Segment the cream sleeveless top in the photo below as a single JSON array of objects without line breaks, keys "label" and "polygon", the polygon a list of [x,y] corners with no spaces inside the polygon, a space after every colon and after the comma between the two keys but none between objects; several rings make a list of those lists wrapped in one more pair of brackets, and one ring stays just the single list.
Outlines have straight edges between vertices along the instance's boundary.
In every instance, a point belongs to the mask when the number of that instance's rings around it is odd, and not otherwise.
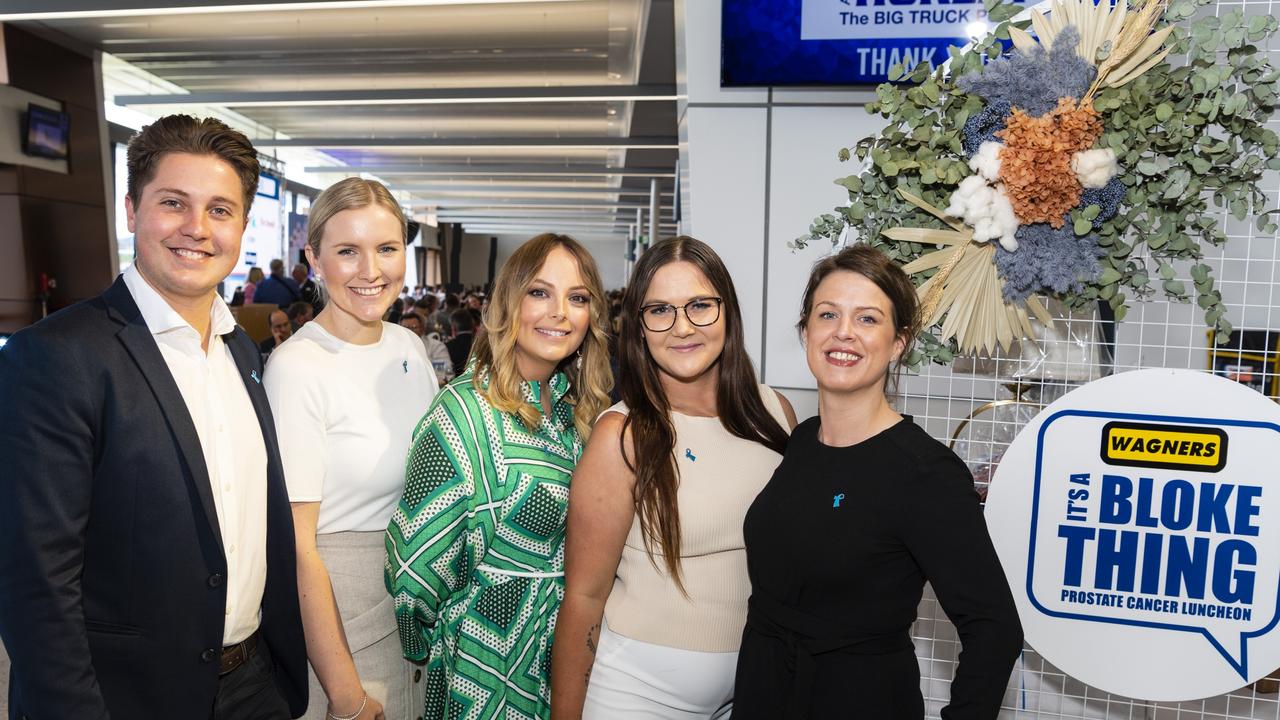
[{"label": "cream sleeveless top", "polygon": [[[643,642],[701,652],[736,652],[740,645],[750,593],[742,526],[748,508],[771,477],[782,456],[760,444],[730,435],[718,417],[698,417],[672,413],[676,434],[675,451],[679,476],[677,498],[682,536],[681,567],[687,599],[669,577],[658,546],[652,561],[645,549],[638,515],[629,532],[605,610],[606,623],[612,632]],[[766,408],[786,431],[788,422],[776,393],[766,385],[759,386]],[[627,407],[620,402],[605,411],[626,414]]]}]

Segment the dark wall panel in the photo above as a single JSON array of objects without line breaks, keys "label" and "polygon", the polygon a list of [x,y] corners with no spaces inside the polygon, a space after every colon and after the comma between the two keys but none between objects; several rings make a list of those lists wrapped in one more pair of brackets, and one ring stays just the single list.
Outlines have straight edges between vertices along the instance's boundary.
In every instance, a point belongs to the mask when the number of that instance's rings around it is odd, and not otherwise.
[{"label": "dark wall panel", "polygon": [[0,164],[0,272],[0,332],[11,331],[38,318],[38,305],[35,301],[39,273],[46,273],[58,280],[49,302],[51,311],[97,294],[107,287],[114,278],[116,261],[112,254],[111,230],[106,205],[109,168],[104,168],[102,138],[103,111],[96,97],[97,71],[92,58],[10,25],[3,26],[5,52],[12,86],[62,102],[71,119],[69,174]]}]

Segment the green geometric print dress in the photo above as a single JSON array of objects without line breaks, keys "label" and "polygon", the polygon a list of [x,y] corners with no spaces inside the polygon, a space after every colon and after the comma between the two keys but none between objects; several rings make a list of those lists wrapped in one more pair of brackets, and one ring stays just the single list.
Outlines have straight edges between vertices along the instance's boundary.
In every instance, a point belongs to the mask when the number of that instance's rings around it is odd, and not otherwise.
[{"label": "green geometric print dress", "polygon": [[[393,598],[404,656],[426,663],[424,720],[549,719],[551,646],[557,612],[564,595],[564,528],[570,479],[583,447],[573,421],[573,408],[564,398],[570,383],[562,372],[551,378],[552,413],[532,432],[514,416],[496,410],[474,389],[472,367],[444,387],[416,429],[407,463],[405,492],[387,530],[386,585]],[[538,383],[524,383],[525,400],[541,409]]]}]

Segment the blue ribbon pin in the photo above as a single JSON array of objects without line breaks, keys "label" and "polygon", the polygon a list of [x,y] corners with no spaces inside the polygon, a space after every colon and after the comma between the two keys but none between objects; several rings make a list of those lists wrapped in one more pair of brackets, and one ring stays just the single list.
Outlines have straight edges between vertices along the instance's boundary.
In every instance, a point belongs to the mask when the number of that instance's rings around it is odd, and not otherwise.
[{"label": "blue ribbon pin", "polygon": [[253,370],[250,374],[251,378],[253,379],[255,383],[261,384],[261,380],[257,371],[258,370]]}]

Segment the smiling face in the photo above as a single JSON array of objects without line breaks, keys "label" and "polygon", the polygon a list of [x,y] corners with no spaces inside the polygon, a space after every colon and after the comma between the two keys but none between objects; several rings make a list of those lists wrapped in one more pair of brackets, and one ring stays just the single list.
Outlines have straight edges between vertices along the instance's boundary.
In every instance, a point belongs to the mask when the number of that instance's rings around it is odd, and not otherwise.
[{"label": "smiling face", "polygon": [[306,249],[308,259],[318,278],[324,281],[330,300],[320,318],[328,316],[324,327],[344,339],[363,328],[379,327],[383,316],[399,294],[405,274],[405,247],[403,226],[394,214],[376,203],[362,207],[344,210],[333,215],[325,224],[317,255],[309,245]]},{"label": "smiling face", "polygon": [[[698,267],[687,261],[676,261],[663,266],[654,273],[641,304],[641,312],[649,314],[642,325],[647,349],[662,374],[681,381],[696,380],[715,366],[724,348],[726,335],[726,318],[723,308],[703,307],[718,304],[714,299],[720,295]],[[673,325],[667,331],[652,331],[649,326],[658,327],[669,322],[671,318],[653,318],[654,313],[668,314],[672,308],[654,307],[664,305],[675,307],[693,303],[684,310],[676,311]],[[691,323],[686,311],[692,311],[697,320],[702,311],[713,317],[715,309],[719,310],[717,319],[704,327]]]},{"label": "smiling face", "polygon": [[590,294],[576,258],[565,248],[557,246],[550,252],[527,288],[520,302],[515,354],[517,366],[522,377],[529,381],[547,380],[560,363],[579,349],[590,324]]},{"label": "smiling face", "polygon": [[827,392],[852,393],[868,389],[883,394],[889,368],[905,349],[905,340],[894,328],[893,305],[888,296],[872,281],[861,274],[849,271],[836,271],[827,276],[814,290],[812,307],[804,332],[807,362],[820,390]]},{"label": "smiling face", "polygon": [[177,307],[212,298],[217,285],[229,274],[238,261],[242,236],[247,223],[240,180],[231,164],[213,155],[171,153],[162,157],[151,180],[139,192],[139,198],[126,197],[125,206],[128,229],[135,234],[136,257],[135,264],[140,274],[171,306]]}]

